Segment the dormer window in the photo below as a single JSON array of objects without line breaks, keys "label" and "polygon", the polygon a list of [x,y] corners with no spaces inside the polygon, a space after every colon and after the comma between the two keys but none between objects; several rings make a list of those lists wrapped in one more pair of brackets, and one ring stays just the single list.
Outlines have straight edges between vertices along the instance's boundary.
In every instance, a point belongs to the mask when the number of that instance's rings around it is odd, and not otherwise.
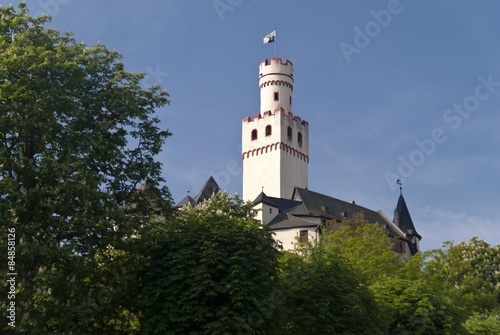
[{"label": "dormer window", "polygon": [[255,128],[253,131],[252,129],[251,135],[251,139],[252,141],[257,139],[257,131]]},{"label": "dormer window", "polygon": [[270,136],[272,133],[272,129],[271,125],[267,125],[265,129],[265,136]]}]

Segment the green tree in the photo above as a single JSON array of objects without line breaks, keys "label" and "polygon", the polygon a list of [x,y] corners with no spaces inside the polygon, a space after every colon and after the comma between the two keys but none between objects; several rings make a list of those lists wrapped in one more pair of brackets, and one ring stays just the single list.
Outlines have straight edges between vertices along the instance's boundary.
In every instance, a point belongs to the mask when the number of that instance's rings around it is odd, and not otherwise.
[{"label": "green tree", "polygon": [[376,224],[370,224],[362,213],[355,213],[352,218],[346,218],[339,224],[330,223],[327,227],[323,234],[321,244],[327,251],[337,252],[348,259],[352,265],[362,273],[370,284],[375,283],[382,275],[392,275],[399,271],[403,264],[402,256],[393,252],[393,250],[388,233]]},{"label": "green tree", "polygon": [[500,311],[496,311],[496,313],[493,313],[489,316],[485,316],[478,313],[475,313],[465,321],[464,325],[469,334],[474,335],[496,335],[500,334]]},{"label": "green tree", "polygon": [[219,193],[196,207],[185,207],[171,220],[167,220],[158,235],[158,243],[148,253],[149,263],[141,272],[142,278],[142,324],[144,333],[153,334],[268,334],[269,329],[276,323],[279,303],[281,296],[278,283],[278,261],[280,254],[271,232],[254,219],[256,212],[250,202],[245,203],[236,196],[228,197],[226,193]]},{"label": "green tree", "polygon": [[[74,40],[71,33],[61,33],[44,27],[51,19],[45,16],[37,18],[30,17],[26,4],[20,3],[17,11],[11,6],[0,8],[0,222],[4,235],[8,227],[15,230],[16,242],[15,269],[17,273],[16,294],[16,331],[33,334],[66,333],[125,333],[126,325],[102,321],[110,318],[111,306],[120,305],[125,315],[130,310],[117,300],[125,295],[130,278],[113,264],[119,254],[121,264],[136,264],[137,237],[146,229],[154,212],[167,211],[171,206],[168,190],[161,186],[161,165],[154,158],[170,133],[159,128],[159,121],[154,115],[155,109],[168,104],[167,93],[154,86],[146,90],[139,85],[145,74],[126,73],[120,55],[99,44],[89,47]],[[141,192],[137,192],[138,185],[146,179],[149,184]],[[0,297],[2,305],[9,304],[5,294]],[[6,240],[1,238],[0,249],[6,250]],[[6,253],[1,253],[2,264],[6,264]],[[0,275],[5,278],[6,268],[2,267]]]},{"label": "green tree", "polygon": [[282,261],[281,272],[282,289],[284,294],[283,309],[283,329],[276,334],[294,334],[298,335],[323,334],[386,334],[387,325],[380,309],[373,296],[357,271],[351,267],[348,261],[337,253],[333,252],[327,252],[322,248],[317,246],[311,249],[309,255],[305,256],[294,253],[286,253]]},{"label": "green tree", "polygon": [[422,271],[422,276],[436,291],[443,292],[456,306],[460,306],[465,316],[469,318],[473,313],[488,314],[500,307],[500,271],[500,245],[492,246],[474,236],[469,242],[462,242],[456,245],[451,242],[445,242],[444,249],[431,250],[425,254],[427,258]]},{"label": "green tree", "polygon": [[428,286],[423,280],[409,280],[396,277],[386,277],[380,279],[377,283],[371,286],[371,290],[374,292],[376,300],[383,306],[385,306],[386,313],[386,317],[390,324],[389,334],[411,335],[428,334],[459,334],[464,332],[460,324],[462,320],[451,303],[448,300]]}]

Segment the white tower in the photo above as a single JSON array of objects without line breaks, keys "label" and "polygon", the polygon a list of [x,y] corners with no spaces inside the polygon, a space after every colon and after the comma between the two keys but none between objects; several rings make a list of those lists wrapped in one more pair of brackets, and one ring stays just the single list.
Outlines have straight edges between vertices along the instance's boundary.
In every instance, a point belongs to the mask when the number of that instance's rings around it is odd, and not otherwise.
[{"label": "white tower", "polygon": [[293,64],[285,59],[283,63],[281,58],[272,58],[259,63],[259,84],[261,104],[260,113],[254,115],[253,119],[249,117],[244,118],[242,124],[243,189],[243,199],[253,201],[262,191],[263,186],[266,196],[285,198],[291,198],[294,187],[308,188],[309,134],[309,124],[291,113],[293,84]]}]

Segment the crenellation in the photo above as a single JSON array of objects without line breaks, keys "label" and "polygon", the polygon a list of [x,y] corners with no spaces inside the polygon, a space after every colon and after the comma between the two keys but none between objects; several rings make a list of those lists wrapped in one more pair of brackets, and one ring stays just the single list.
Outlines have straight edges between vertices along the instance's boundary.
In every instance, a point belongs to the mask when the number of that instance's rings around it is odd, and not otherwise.
[{"label": "crenellation", "polygon": [[260,107],[260,113],[243,119],[242,126],[243,191],[243,197],[247,200],[254,200],[261,191],[264,185],[267,195],[280,197],[291,194],[295,186],[308,188],[307,174],[309,158],[309,130],[308,123],[292,113],[293,66],[290,61],[279,58],[272,58],[259,63],[259,86],[261,102]]},{"label": "crenellation", "polygon": [[308,128],[309,124],[307,121],[300,119],[302,118],[294,114],[288,111],[287,111],[280,107],[278,107],[273,111],[269,110],[264,112],[262,116],[259,112],[258,114],[254,114],[253,117],[248,116],[248,117],[243,118],[242,121],[247,123],[261,120],[265,120],[271,117],[275,117],[277,115],[281,113],[282,114],[288,118],[290,122],[290,124],[295,123],[296,123],[297,127],[303,126]]}]

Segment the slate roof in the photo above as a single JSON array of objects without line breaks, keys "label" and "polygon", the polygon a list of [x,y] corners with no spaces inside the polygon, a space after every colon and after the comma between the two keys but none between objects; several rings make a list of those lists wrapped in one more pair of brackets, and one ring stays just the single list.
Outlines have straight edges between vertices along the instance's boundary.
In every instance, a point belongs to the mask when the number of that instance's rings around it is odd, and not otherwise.
[{"label": "slate roof", "polygon": [[352,217],[356,213],[361,212],[370,223],[377,223],[392,235],[403,237],[403,232],[380,211],[374,211],[358,205],[354,203],[347,202],[306,189],[295,187],[291,200],[288,199],[269,197],[262,193],[252,203],[257,204],[263,202],[279,209],[280,214],[271,221],[268,225],[272,229],[279,229],[318,226],[319,224],[303,219],[307,217],[313,217],[323,221],[332,220],[340,221],[346,218]]},{"label": "slate roof", "polygon": [[413,223],[408,209],[402,194],[401,194],[398,200],[397,206],[394,213],[394,217],[393,222],[403,231],[411,235],[416,236],[421,239],[421,236],[417,232]]},{"label": "slate roof", "polygon": [[215,194],[221,191],[218,185],[212,176],[210,176],[210,177],[202,188],[198,195],[192,199],[195,201],[199,204],[208,199],[214,194]]},{"label": "slate roof", "polygon": [[300,203],[302,202],[281,198],[271,197],[267,196],[264,192],[261,192],[257,198],[253,201],[253,204],[256,205],[260,203],[264,203],[279,209],[279,212],[286,212],[302,204]]},{"label": "slate roof", "polygon": [[196,203],[193,198],[189,196],[189,193],[184,199],[175,206],[176,208],[180,208],[189,205],[193,206],[193,207],[197,205],[197,201]]},{"label": "slate roof", "polygon": [[391,222],[387,218],[381,211],[374,211],[358,205],[353,202],[348,202],[305,189],[296,187],[292,196],[293,200],[301,201],[303,205],[292,210],[288,213],[298,216],[311,216],[318,217],[325,220],[335,220],[340,221],[346,218],[352,217],[356,213],[361,212],[370,223],[378,223],[381,227],[385,229],[394,236],[402,236],[402,232]]},{"label": "slate roof", "polygon": [[314,227],[318,227],[318,224],[313,222],[307,221],[298,217],[293,216],[286,213],[280,213],[267,225],[273,230],[286,229],[291,228]]},{"label": "slate roof", "polygon": [[257,198],[253,201],[253,205],[257,205],[261,203],[263,203],[276,208],[279,208],[279,206],[274,202],[272,198],[267,196],[264,192],[261,192]]},{"label": "slate roof", "polygon": [[189,205],[195,206],[203,202],[208,199],[213,195],[221,191],[218,185],[212,176],[211,176],[204,185],[199,193],[193,198],[188,195],[180,202],[174,207],[179,208]]},{"label": "slate roof", "polygon": [[[374,211],[358,205],[353,202],[347,202],[306,189],[295,187],[293,192],[292,199],[277,198],[267,196],[263,191],[253,202],[254,206],[261,203],[277,208],[279,213],[268,225],[273,230],[307,227],[319,227],[321,223],[313,222],[306,218],[313,218],[320,222],[331,220],[341,221],[346,218],[352,217],[355,213],[361,212],[370,223],[378,223],[380,227],[388,231],[390,235],[400,237],[406,240],[405,234],[409,235],[409,243],[412,254],[417,252],[417,245],[413,238],[421,239],[421,237],[416,231],[402,194],[400,197],[395,212],[393,221],[390,221],[384,213],[380,211]],[[196,197],[192,198],[188,195],[175,207],[183,207],[187,205],[195,206],[210,198],[215,193],[221,192],[213,177],[210,177]]]}]

